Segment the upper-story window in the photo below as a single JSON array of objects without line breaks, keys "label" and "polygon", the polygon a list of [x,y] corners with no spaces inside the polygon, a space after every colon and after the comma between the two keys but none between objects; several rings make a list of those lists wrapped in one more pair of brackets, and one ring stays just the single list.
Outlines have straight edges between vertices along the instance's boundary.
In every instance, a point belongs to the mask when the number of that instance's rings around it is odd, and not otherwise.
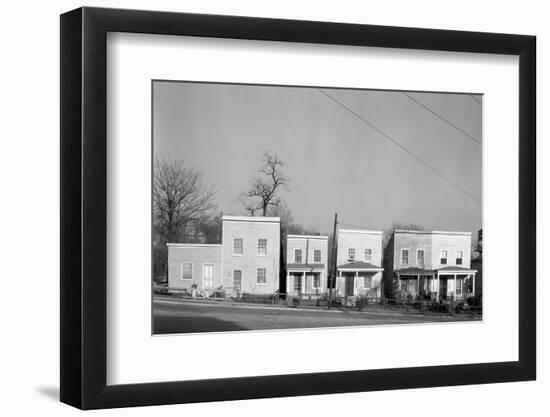
[{"label": "upper-story window", "polygon": [[456,265],[462,265],[463,263],[463,251],[457,251],[456,256]]},{"label": "upper-story window", "polygon": [[348,261],[355,261],[355,248],[348,248]]},{"label": "upper-story window", "polygon": [[440,264],[445,265],[447,264],[448,252],[447,250],[441,250]]},{"label": "upper-story window", "polygon": [[406,265],[410,264],[409,263],[409,249],[402,249],[401,252],[401,264]]},{"label": "upper-story window", "polygon": [[267,254],[267,239],[258,239],[257,254],[259,256],[266,256]]},{"label": "upper-story window", "polygon": [[302,249],[294,249],[294,261],[297,263],[302,263],[303,259],[302,258]]},{"label": "upper-story window", "polygon": [[422,249],[418,249],[416,254],[417,256],[417,264],[419,265],[423,265],[425,264],[424,259],[424,250]]},{"label": "upper-story window", "polygon": [[237,238],[233,239],[233,255],[243,255],[243,239],[241,238]]},{"label": "upper-story window", "polygon": [[185,279],[192,279],[193,277],[193,263],[189,262],[183,262],[181,263],[180,264],[180,279],[184,280]]},{"label": "upper-story window", "polygon": [[321,262],[321,250],[317,249],[315,249],[313,254],[314,262],[319,263]]},{"label": "upper-story window", "polygon": [[371,262],[372,260],[372,249],[368,248],[365,249],[364,258],[365,262]]}]

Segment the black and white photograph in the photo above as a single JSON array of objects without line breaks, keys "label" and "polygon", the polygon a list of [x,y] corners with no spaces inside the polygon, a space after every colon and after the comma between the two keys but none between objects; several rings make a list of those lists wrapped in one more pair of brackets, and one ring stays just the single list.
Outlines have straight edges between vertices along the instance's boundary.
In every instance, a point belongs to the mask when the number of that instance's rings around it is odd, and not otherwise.
[{"label": "black and white photograph", "polygon": [[483,94],[471,93],[352,89],[311,86],[259,85],[171,80],[152,80],[152,274],[153,334],[168,334],[395,325],[481,321],[483,316],[482,127]]}]

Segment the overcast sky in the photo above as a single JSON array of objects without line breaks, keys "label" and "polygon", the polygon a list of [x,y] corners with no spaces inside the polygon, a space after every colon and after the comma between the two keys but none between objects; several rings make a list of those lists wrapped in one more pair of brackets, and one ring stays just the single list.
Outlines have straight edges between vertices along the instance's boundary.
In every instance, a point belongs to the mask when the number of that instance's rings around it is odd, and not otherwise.
[{"label": "overcast sky", "polygon": [[[406,93],[429,109],[423,107],[401,92],[387,91],[322,89],[343,105],[337,103],[316,88],[229,85],[163,81],[153,83],[153,136],[155,157],[181,160],[187,165],[203,170],[205,185],[215,187],[219,209],[225,214],[245,214],[238,198],[256,174],[265,151],[276,153],[286,164],[284,171],[290,179],[289,190],[280,194],[292,211],[295,221],[325,233],[331,231],[334,213],[338,213],[343,226],[383,230],[395,222],[416,223],[433,230],[477,231],[482,226],[482,148],[476,141],[482,142],[482,97],[466,94]],[[370,123],[448,179],[443,178],[365,122]],[[455,128],[434,115],[428,109],[449,121]]]}]

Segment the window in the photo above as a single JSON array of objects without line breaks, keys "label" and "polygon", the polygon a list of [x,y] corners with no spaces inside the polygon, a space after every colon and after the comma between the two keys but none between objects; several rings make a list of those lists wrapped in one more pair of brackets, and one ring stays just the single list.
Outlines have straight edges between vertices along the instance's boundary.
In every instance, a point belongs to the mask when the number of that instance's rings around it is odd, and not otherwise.
[{"label": "window", "polygon": [[445,265],[447,264],[447,258],[448,254],[447,250],[441,250],[441,255],[440,264]]},{"label": "window", "polygon": [[417,264],[420,265],[424,265],[424,250],[422,249],[418,249],[417,252]]},{"label": "window", "polygon": [[242,271],[240,270],[234,270],[233,273],[233,283],[234,291],[236,291],[240,292],[242,287]]},{"label": "window", "polygon": [[316,250],[318,249],[314,250],[314,262],[319,263],[321,262],[321,250]]},{"label": "window", "polygon": [[302,250],[300,249],[295,249],[294,252],[294,259],[296,263],[302,263]]},{"label": "window", "polygon": [[365,276],[364,279],[364,288],[369,289],[372,287],[372,277],[370,276]]},{"label": "window", "polygon": [[409,250],[407,249],[402,249],[401,252],[401,264],[406,265],[410,264],[409,263]]},{"label": "window", "polygon": [[266,256],[267,254],[267,239],[258,239],[257,255],[260,256]]},{"label": "window", "polygon": [[233,255],[243,255],[243,239],[241,238],[235,238],[233,241]]},{"label": "window", "polygon": [[348,248],[348,261],[350,262],[355,261],[355,248]]},{"label": "window", "polygon": [[456,258],[456,265],[462,265],[463,263],[463,251],[457,251]]},{"label": "window", "polygon": [[193,279],[193,263],[187,262],[181,262],[180,265],[180,279]]},{"label": "window", "polygon": [[259,284],[266,284],[266,268],[257,268],[257,279],[256,283]]},{"label": "window", "polygon": [[320,274],[314,274],[313,277],[313,288],[317,289],[320,288]]},{"label": "window", "polygon": [[457,279],[456,282],[456,294],[457,296],[461,296],[462,295],[463,281],[462,279]]},{"label": "window", "polygon": [[366,250],[365,248],[365,253],[364,258],[365,262],[371,262],[372,260],[372,249],[368,248]]}]

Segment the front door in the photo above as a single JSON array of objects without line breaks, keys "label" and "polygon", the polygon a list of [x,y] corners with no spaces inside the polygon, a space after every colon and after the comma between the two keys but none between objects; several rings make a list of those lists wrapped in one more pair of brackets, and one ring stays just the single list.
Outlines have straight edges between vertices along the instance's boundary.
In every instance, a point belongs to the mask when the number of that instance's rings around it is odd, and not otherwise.
[{"label": "front door", "polygon": [[355,276],[351,275],[346,275],[345,280],[345,295],[348,296],[354,296],[354,292]]},{"label": "front door", "polygon": [[214,286],[214,265],[212,264],[204,264],[203,267],[203,289],[212,289]]},{"label": "front door", "polygon": [[304,275],[300,273],[296,273],[293,275],[294,281],[294,292],[299,295],[301,295],[303,290],[302,275]]},{"label": "front door", "polygon": [[440,278],[439,283],[439,296],[441,300],[446,300],[447,298],[447,279],[444,279]]}]

